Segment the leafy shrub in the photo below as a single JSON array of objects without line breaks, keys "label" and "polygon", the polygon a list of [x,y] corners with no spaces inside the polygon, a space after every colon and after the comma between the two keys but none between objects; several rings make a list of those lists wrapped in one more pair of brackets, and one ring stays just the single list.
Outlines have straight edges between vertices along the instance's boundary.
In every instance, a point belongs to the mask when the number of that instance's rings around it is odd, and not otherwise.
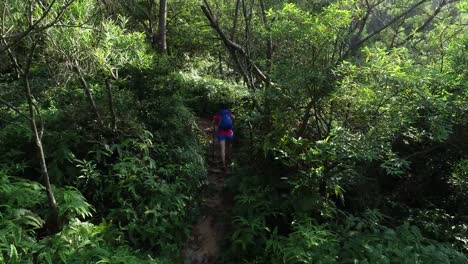
[{"label": "leafy shrub", "polygon": [[200,115],[204,115],[213,113],[217,111],[220,103],[227,103],[231,105],[238,102],[242,99],[247,97],[249,94],[245,86],[233,82],[215,78],[208,76],[201,76],[195,71],[190,72],[181,72],[173,76],[175,84],[181,87],[181,92],[184,94],[187,101],[187,105]]},{"label": "leafy shrub", "polygon": [[171,263],[166,260],[160,260],[154,259],[149,256],[145,256],[137,251],[133,251],[125,246],[112,245],[109,241],[117,241],[118,233],[112,231],[112,228],[103,223],[97,226],[87,222],[82,222],[75,219],[60,232],[52,237],[40,241],[40,245],[36,251],[38,261],[42,263],[123,263]]},{"label": "leafy shrub", "polygon": [[465,253],[468,252],[468,227],[464,219],[459,216],[451,215],[442,209],[437,208],[433,209],[414,209],[410,211],[409,222],[419,227],[424,234],[429,237],[438,241],[447,242],[451,244],[455,248],[460,251]]},{"label": "leafy shrub", "polygon": [[338,239],[335,234],[334,234],[324,226],[312,224],[311,219],[307,219],[302,222],[294,224],[294,230],[287,238],[279,236],[273,236],[273,238],[267,241],[266,252],[265,256],[273,263],[336,263],[338,259],[339,248]]},{"label": "leafy shrub", "polygon": [[[89,159],[74,159],[82,174],[77,180],[77,185],[90,199],[97,207],[100,214],[123,229],[128,239],[134,246],[149,249],[166,251],[166,255],[174,252],[190,233],[189,224],[192,220],[191,214],[196,207],[196,197],[204,175],[202,163],[194,161],[184,164],[172,163],[171,152],[165,143],[153,143],[152,134],[145,131],[139,139],[128,139],[118,144],[104,145],[89,154]],[[102,164],[108,164],[104,168]],[[154,155],[158,159],[153,159]]]},{"label": "leafy shrub", "polygon": [[166,259],[154,259],[148,256],[144,256],[137,251],[133,251],[125,245],[125,241],[120,231],[111,225],[103,223],[98,225],[80,221],[77,217],[91,216],[90,207],[79,192],[75,189],[70,187],[63,189],[55,188],[56,195],[62,218],[68,222],[60,233],[45,238],[41,240],[37,240],[38,233],[43,229],[44,221],[42,216],[46,213],[47,201],[44,187],[38,183],[14,177],[7,176],[4,171],[0,171],[0,199],[3,203],[0,207],[0,262],[9,264],[20,263],[133,263],[173,263]]},{"label": "leafy shrub", "polygon": [[466,263],[466,256],[456,251],[449,245],[424,238],[417,227],[406,223],[393,229],[381,224],[382,217],[378,212],[368,211],[361,217],[349,215],[342,215],[343,219],[335,223],[319,224],[309,218],[303,218],[294,223],[292,232],[287,236],[278,235],[275,231],[266,242],[264,249],[256,252],[263,257],[261,263],[409,263]]},{"label": "leafy shrub", "polygon": [[468,198],[468,159],[463,159],[465,160],[461,160],[455,164],[454,169],[450,177],[449,182],[454,190],[456,194],[464,198]]},{"label": "leafy shrub", "polygon": [[62,219],[66,220],[73,219],[77,217],[84,219],[92,216],[91,212],[93,208],[86,200],[83,196],[77,189],[73,187],[68,186],[60,189],[55,189],[55,192],[54,192],[58,207],[59,207],[59,214]]},{"label": "leafy shrub", "polygon": [[45,190],[40,184],[7,176],[5,172],[0,170],[0,200],[2,203],[0,206],[0,262],[11,263],[23,263],[31,260],[32,254],[37,247],[37,242],[35,238],[35,231],[41,228],[44,223],[43,217],[34,212],[33,209],[43,207],[46,201]]},{"label": "leafy shrub", "polygon": [[225,237],[229,245],[224,252],[223,256],[225,263],[234,262],[240,262],[253,259],[259,255],[264,249],[266,241],[272,231],[268,226],[268,220],[269,216],[274,215],[278,205],[273,199],[272,189],[261,184],[258,177],[251,171],[245,168],[240,168],[234,170],[233,175],[226,180],[226,191],[230,193],[237,193],[234,198],[235,205],[231,212],[230,223],[232,232]]},{"label": "leafy shrub", "polygon": [[[2,150],[0,154],[0,166],[3,168],[15,169],[17,171],[21,171],[31,162],[25,159],[25,157],[32,146],[29,143],[30,136],[30,132],[26,123],[21,121],[12,124],[8,124],[3,127],[0,127],[0,149]],[[19,117],[11,114],[10,118],[18,119]]]},{"label": "leafy shrub", "polygon": [[347,217],[344,224],[331,228],[336,228],[343,246],[340,252],[340,258],[342,263],[375,263],[466,263],[468,260],[464,255],[458,252],[448,245],[424,238],[419,230],[416,226],[412,226],[406,223],[394,229],[385,226],[379,223],[381,220],[381,215],[370,210],[363,218],[355,217],[351,216]]}]

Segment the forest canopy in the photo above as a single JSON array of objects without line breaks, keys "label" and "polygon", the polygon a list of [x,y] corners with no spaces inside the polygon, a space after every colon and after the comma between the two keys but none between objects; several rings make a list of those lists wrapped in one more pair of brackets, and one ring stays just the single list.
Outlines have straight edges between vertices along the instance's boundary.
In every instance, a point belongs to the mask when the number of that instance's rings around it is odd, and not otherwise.
[{"label": "forest canopy", "polygon": [[[211,219],[221,235],[211,241],[216,250],[202,263],[468,263],[468,0],[191,0],[1,0],[0,5],[0,263],[194,263],[187,250],[201,219]],[[220,104],[229,105],[234,117],[233,158],[225,173],[214,176],[215,136],[210,123]],[[221,197],[215,211],[209,201],[212,196]]]}]

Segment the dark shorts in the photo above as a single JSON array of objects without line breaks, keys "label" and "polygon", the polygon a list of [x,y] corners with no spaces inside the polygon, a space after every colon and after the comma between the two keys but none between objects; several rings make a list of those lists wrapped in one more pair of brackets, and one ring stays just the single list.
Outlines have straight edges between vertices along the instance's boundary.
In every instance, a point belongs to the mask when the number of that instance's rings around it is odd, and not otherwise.
[{"label": "dark shorts", "polygon": [[233,132],[231,135],[219,135],[218,133],[218,141],[223,141],[227,140],[232,141],[234,136]]}]

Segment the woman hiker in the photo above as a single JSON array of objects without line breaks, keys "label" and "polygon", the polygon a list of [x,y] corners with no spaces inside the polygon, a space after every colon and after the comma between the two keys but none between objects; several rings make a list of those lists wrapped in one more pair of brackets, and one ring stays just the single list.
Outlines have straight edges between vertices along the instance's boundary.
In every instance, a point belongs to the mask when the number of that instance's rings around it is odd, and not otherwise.
[{"label": "woman hiker", "polygon": [[[232,141],[234,136],[233,125],[233,121],[234,117],[232,113],[226,104],[221,104],[218,112],[213,118],[213,125],[216,125],[215,132],[217,136],[220,147],[220,152],[222,163],[224,168],[226,168],[226,141],[229,141],[228,146],[229,150],[232,149]],[[228,151],[229,158],[231,151]]]}]

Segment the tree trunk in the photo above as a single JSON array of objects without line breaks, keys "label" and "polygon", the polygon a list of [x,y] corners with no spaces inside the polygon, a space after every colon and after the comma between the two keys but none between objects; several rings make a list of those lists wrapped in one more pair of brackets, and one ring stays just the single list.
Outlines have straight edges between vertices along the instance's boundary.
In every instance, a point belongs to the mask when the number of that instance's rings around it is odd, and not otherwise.
[{"label": "tree trunk", "polygon": [[235,41],[235,34],[237,29],[238,21],[238,17],[240,2],[240,0],[236,0],[235,12],[233,20],[233,26],[231,30],[231,34],[230,36],[231,40]]},{"label": "tree trunk", "polygon": [[81,82],[87,98],[92,108],[92,109],[96,116],[98,124],[102,129],[104,126],[104,124],[98,110],[94,99],[92,95],[90,90],[89,85],[85,79],[79,67],[80,66],[75,65],[74,67],[79,76]]},{"label": "tree trunk", "polygon": [[50,212],[49,216],[47,220],[47,225],[49,232],[54,233],[58,232],[59,228],[59,217],[58,208],[51,186],[46,163],[45,158],[44,152],[42,144],[42,140],[40,134],[37,127],[35,116],[35,109],[32,95],[29,82],[29,70],[33,55],[34,51],[34,46],[31,51],[29,56],[28,61],[23,72],[23,77],[25,94],[28,104],[30,125],[32,130],[39,157],[41,175],[43,179],[47,194]]},{"label": "tree trunk", "polygon": [[312,98],[311,101],[307,104],[305,113],[304,114],[301,121],[301,124],[298,130],[297,129],[296,137],[299,138],[304,136],[306,130],[309,123],[309,119],[311,118],[312,114],[312,108],[314,104],[314,102]]},{"label": "tree trunk", "polygon": [[[213,13],[209,4],[208,1],[204,0],[204,5],[201,5],[201,8],[207,18],[209,22],[211,27],[216,31],[228,50],[234,58],[236,63],[244,77],[246,81],[253,75],[257,76],[258,78],[268,86],[270,86],[269,79],[260,69],[256,64],[250,57],[245,48],[230,39],[221,28],[217,21],[217,19]],[[240,59],[245,60],[246,67],[240,64]],[[247,67],[250,69],[243,69]],[[252,80],[252,84],[254,83]]]},{"label": "tree trunk", "polygon": [[113,97],[111,87],[111,82],[110,78],[106,78],[105,81],[106,88],[107,92],[109,108],[111,114],[112,124],[112,130],[115,131],[116,131],[117,127],[117,121],[116,114],[115,110]]},{"label": "tree trunk", "polygon": [[159,12],[158,33],[157,51],[163,54],[167,53],[166,29],[167,21],[167,0],[160,0]]},{"label": "tree trunk", "polygon": [[[273,40],[271,34],[271,29],[267,19],[266,11],[266,7],[264,1],[262,0],[260,1],[260,5],[262,14],[262,18],[264,25],[264,26],[268,33],[267,47],[266,52],[267,66],[267,70],[268,76],[272,74],[272,67],[273,47]],[[270,79],[267,83],[267,84],[271,84],[271,80]]]}]

